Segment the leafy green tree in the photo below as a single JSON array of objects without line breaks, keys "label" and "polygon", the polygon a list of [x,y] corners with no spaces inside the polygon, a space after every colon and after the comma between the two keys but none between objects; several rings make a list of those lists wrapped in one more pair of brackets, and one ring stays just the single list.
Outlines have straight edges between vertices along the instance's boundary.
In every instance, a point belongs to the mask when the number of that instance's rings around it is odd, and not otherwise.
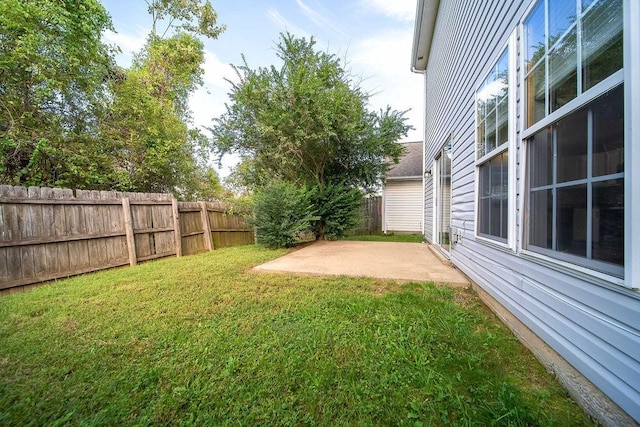
[{"label": "leafy green tree", "polygon": [[10,184],[79,186],[86,185],[99,187],[105,185],[104,176],[109,173],[102,165],[108,154],[103,151],[96,137],[97,120],[104,113],[105,97],[103,82],[111,67],[112,59],[110,49],[100,41],[103,30],[111,29],[111,19],[98,0],[0,0],[0,182]]},{"label": "leafy green tree", "polygon": [[214,144],[219,157],[229,153],[238,153],[245,161],[237,172],[242,176],[236,179],[248,186],[256,188],[274,181],[283,180],[294,183],[299,186],[342,182],[348,187],[371,191],[379,185],[388,167],[387,158],[397,162],[403,148],[395,142],[410,130],[403,113],[388,108],[377,113],[367,110],[368,97],[345,69],[341,60],[334,55],[316,50],[314,40],[299,39],[289,34],[283,34],[277,46],[277,53],[282,62],[281,67],[251,69],[246,62],[236,68],[240,81],[232,86],[227,112],[216,120],[212,129]]},{"label": "leafy green tree", "polygon": [[[200,0],[145,0],[148,7],[148,11],[152,17],[152,27],[151,36],[154,38],[164,38],[172,29],[181,32],[186,32],[195,35],[201,35],[209,38],[216,39],[225,29],[225,27],[217,24],[218,16],[209,0],[203,2]],[[159,27],[163,22],[165,26],[163,31]]]},{"label": "leafy green tree", "polygon": [[110,89],[113,96],[109,115],[102,123],[102,135],[112,149],[117,188],[122,190],[150,192],[174,192],[179,193],[193,182],[191,172],[198,168],[196,157],[199,144],[206,142],[197,131],[188,129],[189,112],[187,103],[189,94],[201,83],[202,73],[200,66],[204,59],[203,46],[199,40],[187,34],[179,34],[170,38],[149,40],[148,45],[136,58],[131,68],[122,72],[122,77],[111,80]]},{"label": "leafy green tree", "polygon": [[[223,191],[215,172],[208,167],[209,141],[199,130],[193,128],[188,103],[189,95],[202,84],[203,45],[196,36],[216,37],[225,28],[216,25],[217,16],[209,1],[183,0],[151,0],[147,2],[153,21],[153,29],[145,47],[137,56],[129,70],[115,67],[111,49],[100,41],[103,30],[112,29],[110,17],[97,0],[0,0],[0,156],[0,183],[59,186],[89,189],[113,189],[135,191],[170,191],[183,198],[210,198]],[[159,25],[166,26],[162,35],[156,32]]]},{"label": "leafy green tree", "polygon": [[[197,35],[215,38],[225,28],[216,25],[217,16],[209,1],[183,0],[156,0],[147,2],[154,25],[145,46],[135,57],[132,66],[110,80],[109,86],[112,96],[109,115],[102,123],[101,132],[112,148],[116,187],[122,190],[152,192],[171,192],[184,199],[208,199],[221,196],[224,192],[215,172],[206,164],[210,152],[209,141],[199,129],[193,127],[191,112],[188,105],[189,97],[203,82],[204,47]],[[160,23],[167,25],[161,35],[157,32]]]}]

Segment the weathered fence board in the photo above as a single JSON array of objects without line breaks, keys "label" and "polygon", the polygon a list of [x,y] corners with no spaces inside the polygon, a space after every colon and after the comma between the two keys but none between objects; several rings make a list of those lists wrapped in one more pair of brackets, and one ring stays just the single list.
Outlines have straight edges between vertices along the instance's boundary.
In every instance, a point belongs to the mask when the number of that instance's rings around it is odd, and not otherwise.
[{"label": "weathered fence board", "polygon": [[253,230],[243,217],[239,215],[228,215],[223,211],[210,209],[208,213],[210,223],[212,239],[214,247],[219,248],[250,244],[254,243],[254,235]]},{"label": "weathered fence board", "polygon": [[200,207],[198,203],[187,202],[179,203],[178,209],[180,220],[182,251],[182,255],[191,255],[206,251],[203,235],[204,231],[201,218]]},{"label": "weathered fence board", "polygon": [[379,195],[374,197],[369,197],[364,200],[359,212],[360,222],[358,226],[348,234],[355,235],[361,235],[382,234],[382,199]]},{"label": "weathered fence board", "polygon": [[124,193],[109,191],[88,191],[64,189],[0,186],[0,291],[55,279],[162,257],[193,254],[221,247],[253,243],[253,231],[240,216],[224,214],[225,206],[215,203],[177,203],[170,194]]}]

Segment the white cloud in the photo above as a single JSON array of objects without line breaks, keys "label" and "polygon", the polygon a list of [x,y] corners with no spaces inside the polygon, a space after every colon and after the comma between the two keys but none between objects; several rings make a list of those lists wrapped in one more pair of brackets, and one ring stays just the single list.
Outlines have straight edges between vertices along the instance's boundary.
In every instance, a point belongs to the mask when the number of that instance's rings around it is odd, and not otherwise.
[{"label": "white cloud", "polygon": [[389,30],[372,37],[356,41],[350,50],[350,65],[354,73],[360,73],[363,78],[362,86],[372,94],[370,101],[370,108],[383,109],[389,104],[395,110],[411,110],[405,115],[409,119],[408,123],[417,128],[409,133],[407,140],[423,140],[423,119],[424,101],[422,75],[411,73],[409,64],[410,60],[412,34],[411,30]]},{"label": "white cloud", "polygon": [[[192,112],[194,125],[203,129],[205,135],[210,136],[209,132],[203,128],[213,126],[213,119],[219,117],[226,112],[225,103],[228,103],[228,94],[231,89],[231,84],[226,79],[230,80],[231,82],[238,83],[239,79],[232,66],[221,61],[216,54],[208,50],[205,50],[205,61],[202,68],[205,70],[204,81],[204,85],[192,94],[189,100],[189,107]],[[222,160],[220,168],[214,159],[209,159],[209,164],[215,168],[221,178],[227,177],[239,161],[238,156],[232,155],[227,155]]]},{"label": "white cloud", "polygon": [[278,12],[277,10],[272,8],[267,11],[267,15],[270,20],[278,26],[284,31],[292,33],[306,38],[310,38],[309,33],[297,26],[291,23]]},{"label": "white cloud", "polygon": [[319,12],[313,9],[301,0],[296,0],[297,4],[303,12],[312,22],[318,26],[323,28],[328,29],[341,36],[345,37],[346,35],[343,31],[338,28],[333,21]]},{"label": "white cloud", "polygon": [[142,30],[137,32],[136,34],[122,33],[123,32],[118,33],[108,30],[103,34],[103,38],[106,43],[118,46],[122,52],[117,57],[118,63],[122,66],[128,66],[131,62],[134,54],[140,51],[143,47],[146,41],[147,32]]},{"label": "white cloud", "polygon": [[395,0],[391,1],[387,0],[362,0],[361,3],[362,7],[367,8],[373,7],[377,12],[392,18],[403,21],[413,21],[415,17],[416,7],[416,0]]},{"label": "white cloud", "polygon": [[223,63],[213,52],[206,50],[203,68],[205,72],[204,77],[204,85],[194,92],[189,99],[189,106],[193,114],[194,124],[198,126],[211,126],[213,118],[222,115],[225,111],[225,104],[228,100],[228,94],[231,89],[231,84],[226,79],[236,83],[239,81],[237,76],[231,65]]},{"label": "white cloud", "polygon": [[214,85],[219,87],[230,88],[230,83],[224,79],[228,79],[235,83],[239,81],[238,77],[232,66],[221,61],[216,54],[208,50],[205,50],[205,61],[203,65],[203,68],[205,72],[204,79],[205,85]]},{"label": "white cloud", "polygon": [[192,94],[189,99],[189,107],[192,112],[194,123],[198,127],[203,126],[210,127],[212,124],[212,119],[221,115],[226,111],[224,106],[227,96],[227,91],[221,90],[213,90],[209,86],[204,86],[193,93]]}]

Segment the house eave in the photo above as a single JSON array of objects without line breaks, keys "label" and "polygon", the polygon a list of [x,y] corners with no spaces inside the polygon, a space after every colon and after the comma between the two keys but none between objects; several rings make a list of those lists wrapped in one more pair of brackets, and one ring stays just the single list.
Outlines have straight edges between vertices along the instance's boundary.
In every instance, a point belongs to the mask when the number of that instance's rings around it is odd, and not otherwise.
[{"label": "house eave", "polygon": [[412,53],[411,66],[411,71],[417,73],[423,73],[426,69],[430,52],[433,35],[440,2],[439,0],[418,0],[417,4]]},{"label": "house eave", "polygon": [[419,176],[401,176],[399,177],[388,177],[387,176],[386,181],[421,181],[423,177]]}]

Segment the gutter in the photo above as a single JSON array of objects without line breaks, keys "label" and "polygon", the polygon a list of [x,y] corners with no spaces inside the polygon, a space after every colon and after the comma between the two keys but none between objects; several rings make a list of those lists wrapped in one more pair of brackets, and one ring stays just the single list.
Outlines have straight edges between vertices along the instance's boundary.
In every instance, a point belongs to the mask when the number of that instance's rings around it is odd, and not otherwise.
[{"label": "gutter", "polygon": [[396,177],[386,177],[386,181],[418,181],[422,180],[422,176],[400,176]]},{"label": "gutter", "polygon": [[418,0],[417,4],[412,53],[411,64],[411,72],[424,74],[430,53],[435,26],[439,8],[440,0]]}]

